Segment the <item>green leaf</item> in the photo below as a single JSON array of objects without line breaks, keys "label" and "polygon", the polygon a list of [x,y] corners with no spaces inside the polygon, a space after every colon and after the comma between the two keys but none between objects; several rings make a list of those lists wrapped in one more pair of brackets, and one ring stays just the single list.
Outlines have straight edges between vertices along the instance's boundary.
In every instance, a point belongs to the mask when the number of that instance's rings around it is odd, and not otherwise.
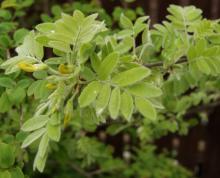
[{"label": "green leaf", "polygon": [[48,33],[54,30],[55,25],[53,24],[55,23],[42,23],[38,25],[35,27],[39,32],[41,32]]},{"label": "green leaf", "polygon": [[15,167],[17,168],[12,168],[14,169],[10,170],[11,176],[11,178],[24,178],[24,175],[22,171],[19,167]]},{"label": "green leaf", "polygon": [[7,77],[0,77],[0,85],[1,87],[10,88],[14,88],[16,84],[11,78]]},{"label": "green leaf", "polygon": [[111,88],[109,84],[104,84],[100,90],[100,92],[96,101],[96,111],[97,115],[100,115],[104,110],[108,104],[111,93]]},{"label": "green leaf", "polygon": [[90,83],[83,89],[83,90],[80,95],[78,101],[81,108],[84,107],[88,106],[89,105],[95,100],[97,95],[98,95],[100,88],[100,83],[98,81],[94,81]]},{"label": "green leaf", "polygon": [[160,88],[158,88],[151,84],[147,83],[138,83],[140,84],[136,84],[126,89],[131,93],[131,94],[136,96],[149,98],[161,96],[162,92]]},{"label": "green leaf", "polygon": [[3,171],[0,171],[0,178],[12,178],[10,172],[7,170]]},{"label": "green leaf", "polygon": [[0,10],[0,17],[4,19],[5,20],[10,20],[12,16],[9,10],[1,9]]},{"label": "green leaf", "polygon": [[61,41],[50,41],[48,44],[50,47],[61,51],[67,53],[71,51],[71,49],[69,45]]},{"label": "green leaf", "polygon": [[38,171],[42,173],[45,167],[46,162],[48,154],[47,156],[47,154],[43,157],[41,157],[37,152],[37,154],[34,161],[34,166],[33,166],[35,171],[36,167]]},{"label": "green leaf", "polygon": [[[70,47],[71,46],[69,45],[74,46],[74,50],[79,50],[82,44],[85,44],[90,42],[96,34],[100,32],[105,29],[104,24],[104,23],[95,20],[97,16],[97,14],[93,14],[89,16],[85,17],[83,13],[78,10],[75,10],[73,16],[71,16],[63,13],[61,14],[61,18],[54,23],[54,29],[51,24],[50,26],[50,30],[47,31],[42,34],[45,34],[50,40],[54,41],[52,45],[49,41],[50,46],[65,52],[69,51]],[[42,30],[42,26],[38,26],[38,29]]]},{"label": "green leaf", "polygon": [[129,50],[131,50],[133,46],[133,38],[131,37],[125,37],[116,47],[116,51],[120,53],[121,54],[123,54],[129,52]]},{"label": "green leaf", "polygon": [[98,73],[100,79],[103,80],[107,79],[114,69],[116,67],[119,57],[118,53],[114,52],[110,54],[106,57],[105,58],[101,64],[99,68]]},{"label": "green leaf", "polygon": [[133,27],[133,24],[131,20],[123,14],[121,14],[120,19],[120,26],[121,24],[122,28],[127,29],[129,29]]},{"label": "green leaf", "polygon": [[193,6],[182,7],[180,6],[174,5],[170,5],[168,9],[168,10],[170,13],[171,14],[167,16],[167,20],[168,18],[177,28],[184,29],[189,25],[196,22],[200,20],[201,18],[202,11],[201,10],[196,8]]},{"label": "green leaf", "polygon": [[22,148],[26,148],[27,147],[42,136],[46,131],[46,129],[44,128],[42,128],[33,132],[29,135],[27,137],[23,142],[22,144]]},{"label": "green leaf", "polygon": [[146,99],[136,97],[135,99],[135,103],[136,107],[141,114],[147,118],[148,118],[152,121],[155,121],[157,116],[156,110],[155,109],[152,105],[150,101]]},{"label": "green leaf", "polygon": [[31,78],[25,78],[20,80],[19,80],[17,84],[17,86],[23,88],[24,89],[28,88],[33,81]]},{"label": "green leaf", "polygon": [[25,37],[29,32],[27,29],[23,28],[16,30],[14,34],[13,33],[13,38],[15,41],[17,45],[23,42],[23,41]]},{"label": "green leaf", "polygon": [[116,119],[118,116],[120,108],[121,98],[120,93],[120,89],[118,88],[114,88],[112,91],[109,103],[109,111],[111,118]]},{"label": "green leaf", "polygon": [[123,87],[126,86],[131,85],[137,82],[142,80],[148,76],[149,76],[151,72],[148,68],[144,67],[136,67],[134,68],[133,68],[123,72],[117,74],[113,77],[112,82],[119,86]]},{"label": "green leaf", "polygon": [[54,126],[54,125],[49,124],[47,125],[47,129],[48,137],[52,140],[58,142],[60,140],[61,134],[61,126],[59,125]]},{"label": "green leaf", "polygon": [[33,76],[37,79],[45,79],[47,76],[47,72],[42,70],[43,71],[37,71],[33,72]]},{"label": "green leaf", "polygon": [[17,0],[4,0],[1,4],[1,8],[4,8],[2,9],[7,8],[16,7],[17,6],[16,1]]},{"label": "green leaf", "polygon": [[121,105],[120,109],[122,114],[126,119],[128,121],[130,121],[133,111],[134,107],[133,100],[132,96],[126,92],[124,92],[121,97]]},{"label": "green leaf", "polygon": [[42,44],[38,43],[35,38],[36,36],[34,32],[32,30],[26,37],[25,35],[24,41],[22,45],[16,48],[16,52],[18,53],[18,56],[22,56],[22,58],[27,57],[36,58],[37,60],[41,60],[43,58],[44,54],[44,52]]},{"label": "green leaf", "polygon": [[22,130],[26,132],[28,132],[36,130],[43,127],[48,122],[49,118],[47,115],[37,115],[39,116],[35,116],[28,120],[24,123],[21,129]]},{"label": "green leaf", "polygon": [[25,98],[26,94],[25,89],[21,87],[16,87],[15,89],[11,89],[7,90],[7,92],[9,99],[12,104],[18,104],[22,102]]},{"label": "green leaf", "polygon": [[48,92],[48,89],[46,88],[47,82],[46,80],[36,80],[38,81],[33,82],[29,87],[27,91],[27,95],[30,96],[34,94],[34,95],[36,99],[43,98],[46,96],[47,96]]},{"label": "green leaf", "polygon": [[46,155],[49,143],[49,138],[47,134],[44,134],[42,138],[41,139],[38,150],[38,153],[40,157],[45,157],[45,155]]},{"label": "green leaf", "polygon": [[79,61],[81,64],[86,62],[87,61],[89,57],[92,53],[94,49],[94,46],[93,45],[89,43],[84,43],[86,44],[82,44],[81,48],[80,46],[79,55]]},{"label": "green leaf", "polygon": [[98,72],[99,70],[100,64],[101,66],[101,61],[96,53],[92,53],[90,57],[91,63],[91,65],[94,71]]},{"label": "green leaf", "polygon": [[199,69],[200,70],[206,74],[210,74],[211,73],[211,69],[208,64],[205,60],[205,58],[199,57],[201,58],[197,58],[196,61],[195,61]]},{"label": "green leaf", "polygon": [[6,92],[2,93],[2,94],[0,98],[0,113],[4,113],[8,111],[11,107],[12,105]]},{"label": "green leaf", "polygon": [[14,164],[15,160],[15,153],[13,147],[11,145],[3,143],[0,142],[0,168],[5,169],[10,167]]}]

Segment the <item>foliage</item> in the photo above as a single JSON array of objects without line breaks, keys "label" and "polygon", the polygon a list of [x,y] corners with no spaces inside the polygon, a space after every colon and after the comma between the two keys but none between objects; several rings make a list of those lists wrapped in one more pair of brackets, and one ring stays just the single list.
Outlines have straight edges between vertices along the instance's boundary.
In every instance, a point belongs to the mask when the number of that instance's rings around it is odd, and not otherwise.
[{"label": "foliage", "polygon": [[[137,17],[143,12],[136,10],[134,18],[125,13],[127,9],[116,8],[112,18],[99,5],[76,3],[67,10],[67,5],[63,9],[57,5],[52,7],[53,18],[44,14],[41,17],[44,22],[36,25],[35,29],[27,33],[27,30],[22,28],[15,31],[17,18],[25,14],[23,8],[31,5],[33,1],[23,1],[19,2],[6,0],[1,3],[0,18],[5,21],[0,24],[1,52],[2,63],[1,68],[5,71],[0,76],[0,112],[5,119],[2,119],[0,146],[0,177],[24,177],[21,168],[29,166],[25,163],[32,159],[33,153],[37,152],[33,161],[34,169],[49,175],[53,173],[54,169],[58,165],[61,171],[57,171],[54,177],[73,177],[66,172],[73,170],[76,177],[148,177],[152,178],[167,177],[174,178],[179,177],[184,178],[191,177],[191,174],[179,165],[168,155],[155,153],[155,147],[151,145],[154,140],[170,133],[186,134],[188,129],[195,121],[194,119],[186,120],[185,115],[192,107],[217,101],[219,97],[220,37],[219,39],[220,26],[218,20],[209,20],[202,18],[202,11],[193,6],[185,7],[169,5],[167,20],[150,28],[150,18],[146,16]],[[114,145],[101,143],[95,135],[100,128],[104,129],[106,134],[116,138],[122,133],[130,133],[132,140],[131,148],[122,148],[125,154],[124,158],[115,151]],[[16,45],[16,55],[11,51]],[[27,176],[32,176],[31,171],[26,171]],[[118,22],[117,29],[113,28],[113,24]],[[14,7],[15,11],[11,13],[10,9]],[[76,8],[73,14],[67,14]],[[93,14],[95,10],[101,15]]]}]

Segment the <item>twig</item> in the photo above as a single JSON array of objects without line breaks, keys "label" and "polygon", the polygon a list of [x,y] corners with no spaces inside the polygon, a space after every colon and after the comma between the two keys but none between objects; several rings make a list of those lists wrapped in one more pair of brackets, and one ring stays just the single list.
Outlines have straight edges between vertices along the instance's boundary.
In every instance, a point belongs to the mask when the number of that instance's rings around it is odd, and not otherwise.
[{"label": "twig", "polygon": [[[163,66],[164,63],[162,62],[155,62],[157,63],[146,64],[145,66],[149,68],[158,67]],[[179,64],[187,62],[187,58],[181,58],[174,64]]]},{"label": "twig", "polygon": [[90,174],[86,172],[78,166],[72,163],[69,165],[76,171],[83,176],[87,178],[91,178],[93,176],[91,175]]}]

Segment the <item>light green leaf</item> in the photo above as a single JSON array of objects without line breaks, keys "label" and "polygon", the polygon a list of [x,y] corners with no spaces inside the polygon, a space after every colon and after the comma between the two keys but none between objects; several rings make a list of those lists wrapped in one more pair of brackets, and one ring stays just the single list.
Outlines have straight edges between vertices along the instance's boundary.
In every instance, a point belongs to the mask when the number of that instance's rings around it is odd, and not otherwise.
[{"label": "light green leaf", "polygon": [[119,57],[118,53],[114,52],[110,54],[106,57],[105,58],[101,64],[99,68],[98,73],[100,79],[103,80],[107,79],[114,69],[116,67]]},{"label": "light green leaf", "polygon": [[61,134],[61,126],[59,125],[54,126],[54,125],[49,124],[47,125],[47,129],[48,137],[52,140],[58,142],[60,140]]},{"label": "light green leaf", "polygon": [[138,83],[140,84],[136,84],[126,89],[131,93],[131,94],[136,96],[149,98],[161,96],[162,92],[160,88],[158,88],[151,84],[147,83]]},{"label": "light green leaf", "polygon": [[135,100],[136,107],[141,114],[147,118],[153,121],[155,121],[157,116],[156,110],[155,109],[152,105],[150,101],[146,99],[136,97]]},{"label": "light green leaf", "polygon": [[131,85],[137,82],[142,80],[148,76],[149,76],[151,72],[148,68],[144,67],[136,67],[134,68],[133,68],[123,72],[117,74],[113,77],[112,82],[119,86],[123,87],[126,86]]},{"label": "light green leaf", "polygon": [[111,89],[109,84],[104,84],[100,90],[100,92],[96,101],[96,111],[97,115],[100,115],[104,110],[108,104],[111,93]]},{"label": "light green leaf", "polygon": [[29,135],[27,137],[23,142],[22,144],[22,148],[26,148],[27,147],[42,136],[46,131],[46,129],[44,128],[42,128],[33,132]]},{"label": "light green leaf", "polygon": [[134,107],[133,100],[132,96],[126,92],[124,92],[121,97],[121,105],[120,109],[122,114],[126,119],[128,121],[130,121],[133,111]]},{"label": "light green leaf", "polygon": [[200,71],[205,73],[206,74],[210,74],[211,72],[211,70],[208,64],[205,60],[206,59],[201,57],[194,60],[197,60],[195,61]]},{"label": "light green leaf", "polygon": [[48,44],[49,46],[53,48],[61,51],[67,53],[71,51],[70,46],[67,44],[61,41],[50,41]]},{"label": "light green leaf", "polygon": [[21,130],[28,132],[31,131],[36,130],[43,127],[48,122],[49,118],[47,115],[37,115],[39,116],[35,116],[25,122],[22,127]]},{"label": "light green leaf", "polygon": [[121,14],[120,19],[120,25],[123,27],[121,28],[128,29],[133,27],[133,24],[131,20],[123,14]]},{"label": "light green leaf", "polygon": [[129,52],[129,50],[131,50],[133,46],[133,38],[131,37],[125,37],[116,47],[116,51],[120,53],[121,54],[123,54]]},{"label": "light green leaf", "polygon": [[47,154],[43,157],[41,157],[37,152],[37,154],[34,161],[34,166],[33,166],[35,171],[36,167],[38,171],[42,173],[45,167],[46,162],[48,154]]},{"label": "light green leaf", "polygon": [[35,31],[31,31],[26,37],[25,35],[24,41],[22,45],[16,48],[16,52],[19,54],[17,55],[23,57],[21,58],[27,57],[31,58],[29,57],[36,58],[37,60],[41,60],[43,58],[44,52],[42,44],[40,44],[40,43],[36,41],[35,36],[36,36],[34,32]]},{"label": "light green leaf", "polygon": [[89,57],[92,53],[94,49],[94,46],[93,45],[89,43],[84,43],[86,44],[82,44],[81,48],[80,46],[79,55],[79,62],[81,63],[85,63],[88,59]]},{"label": "light green leaf", "polygon": [[83,89],[83,90],[80,95],[78,100],[80,107],[85,107],[92,103],[95,99],[99,92],[100,88],[100,83],[98,81],[94,81],[90,83]]},{"label": "light green leaf", "polygon": [[[50,46],[65,52],[69,50],[70,45],[74,46],[74,50],[79,50],[82,44],[85,44],[90,42],[96,34],[100,32],[105,29],[104,23],[94,20],[97,18],[97,14],[93,14],[89,16],[85,17],[83,13],[77,10],[75,10],[73,16],[71,16],[63,13],[61,14],[61,18],[59,20],[55,21],[54,26],[50,25],[49,30],[45,30],[47,31],[44,33],[50,40],[57,41],[50,45]],[[41,26],[39,27],[37,28],[43,31]],[[58,47],[61,45],[63,47]]]},{"label": "light green leaf", "polygon": [[47,134],[44,134],[42,138],[41,139],[38,150],[38,153],[40,157],[45,157],[47,152],[49,142],[49,138]]},{"label": "light green leaf", "polygon": [[116,119],[118,116],[120,108],[121,98],[120,93],[120,89],[118,88],[114,88],[112,91],[109,103],[109,110],[111,118]]},{"label": "light green leaf", "polygon": [[101,66],[101,61],[96,53],[92,53],[90,57],[91,63],[91,65],[94,71],[98,72],[99,70],[100,64]]},{"label": "light green leaf", "polygon": [[55,26],[54,23],[48,23],[50,22],[46,23],[42,23],[38,25],[35,27],[38,31],[46,33],[53,31]]}]

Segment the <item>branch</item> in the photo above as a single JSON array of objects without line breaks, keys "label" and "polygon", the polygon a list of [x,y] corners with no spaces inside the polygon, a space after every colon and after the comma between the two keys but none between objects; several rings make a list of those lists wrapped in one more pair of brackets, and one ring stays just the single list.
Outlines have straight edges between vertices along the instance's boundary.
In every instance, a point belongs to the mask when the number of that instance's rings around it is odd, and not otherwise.
[{"label": "branch", "polygon": [[86,172],[78,166],[72,163],[69,165],[76,171],[83,176],[87,178],[91,178],[93,176],[91,175],[90,174]]},{"label": "branch", "polygon": [[[157,63],[146,64],[145,66],[149,68],[158,67],[163,66],[163,62],[155,62]],[[181,58],[174,64],[179,64],[187,62],[187,58]]]}]

